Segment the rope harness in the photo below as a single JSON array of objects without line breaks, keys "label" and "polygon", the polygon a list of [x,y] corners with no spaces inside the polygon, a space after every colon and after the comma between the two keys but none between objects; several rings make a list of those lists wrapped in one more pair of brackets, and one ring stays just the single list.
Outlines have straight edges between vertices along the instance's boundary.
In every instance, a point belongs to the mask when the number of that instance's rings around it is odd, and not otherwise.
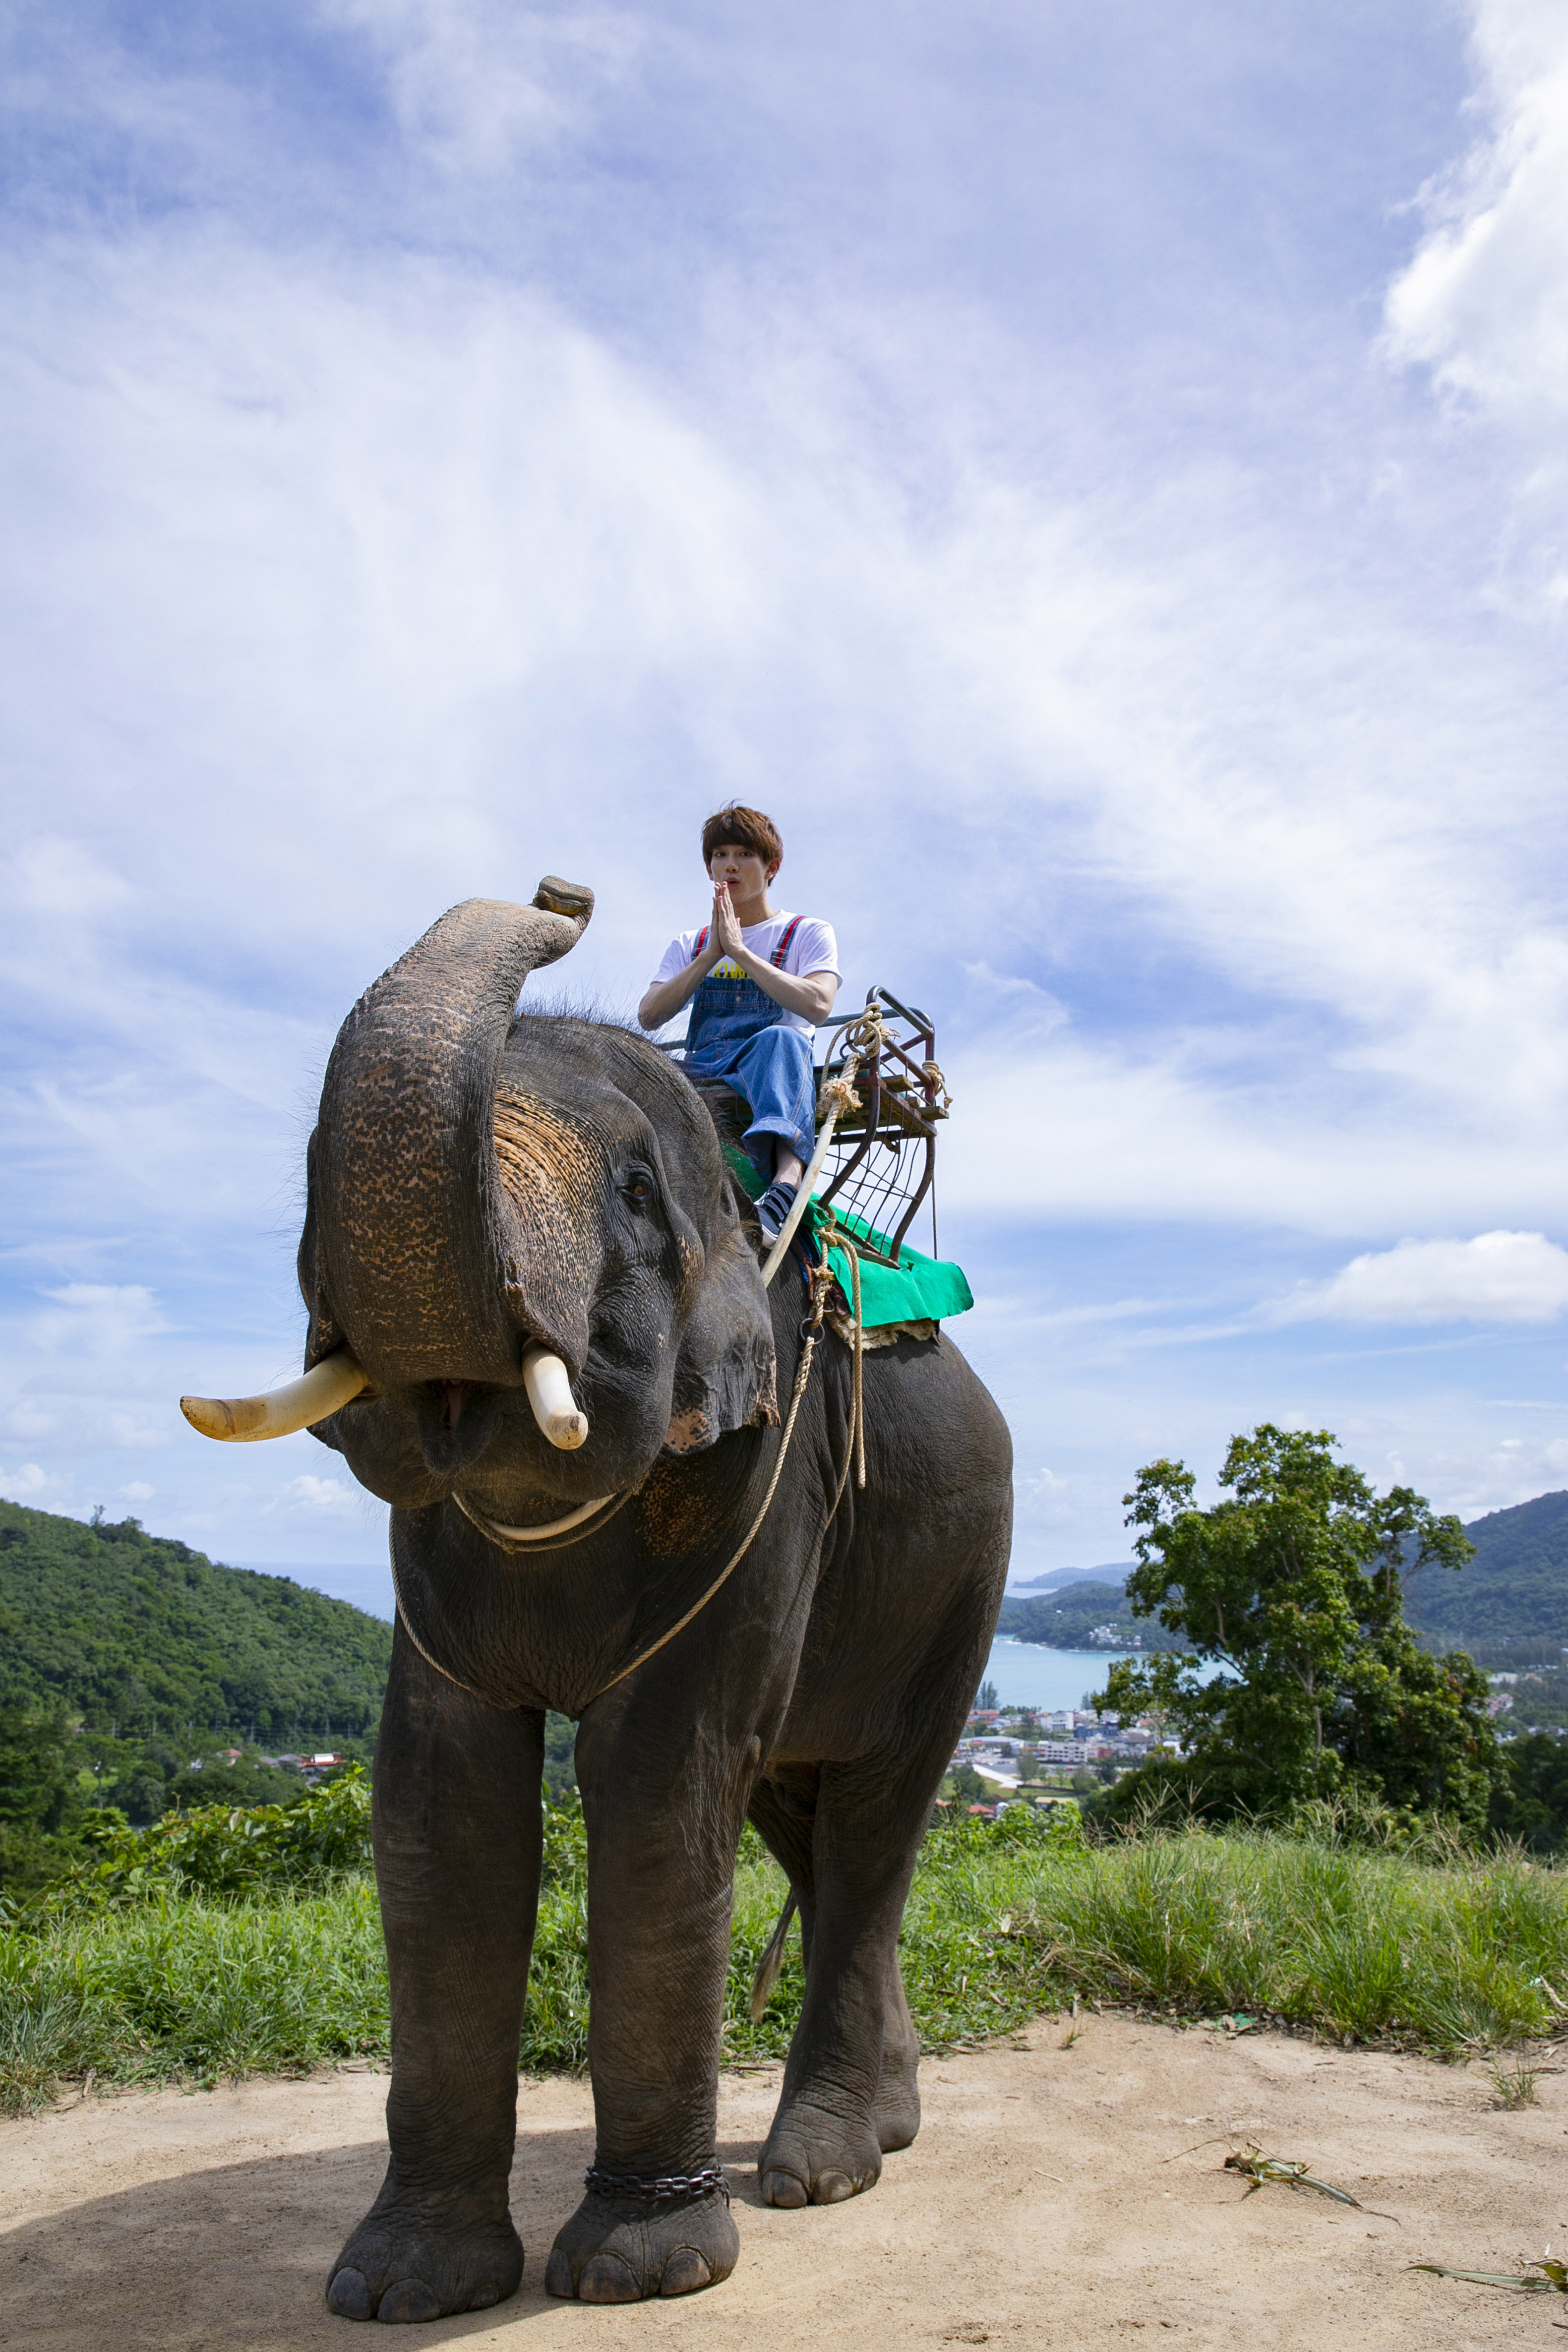
[{"label": "rope harness", "polygon": [[[859,1253],[855,1239],[828,1207],[820,1228],[821,1260],[807,1275],[810,1311],[802,1328],[804,1343],[778,1452],[764,1496],[741,1544],[699,1600],[668,1630],[592,1695],[595,1699],[626,1679],[677,1637],[713,1600],[744,1559],[763,1525],[780,1482],[823,1330],[827,1295],[834,1278],[827,1253],[834,1244],[843,1249],[848,1261],[852,1288],[851,1391],[848,1443],[826,1524],[832,1525],[854,1466],[858,1489],[866,1486],[863,1378],[864,1335]],[[861,1105],[852,1085],[860,1063],[880,1042],[884,1024],[872,1009],[846,1031],[844,1059],[840,1074],[824,1083],[821,1097],[825,1123],[810,1165],[799,1183],[796,1199],[763,1267],[763,1286],[771,1286],[809,1202],[811,1185],[824,1160],[838,1118]],[[630,1501],[634,1488],[597,1499],[538,1528],[509,1527],[490,1519],[453,1490],[458,1507],[487,1540],[510,1554],[559,1551],[599,1532]],[[499,1704],[444,1667],[420,1639],[403,1599],[394,1550],[391,1564],[396,1613],[418,1655],[441,1677],[488,1706]]]}]

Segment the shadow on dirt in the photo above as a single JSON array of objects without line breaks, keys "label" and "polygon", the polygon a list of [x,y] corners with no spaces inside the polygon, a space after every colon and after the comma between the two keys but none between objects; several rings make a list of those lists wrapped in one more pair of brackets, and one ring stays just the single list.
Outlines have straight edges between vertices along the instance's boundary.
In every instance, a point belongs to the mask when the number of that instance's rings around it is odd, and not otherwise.
[{"label": "shadow on dirt", "polygon": [[[176,2174],[21,2225],[0,2239],[0,2346],[35,2352],[306,2352],[307,2347],[364,2346],[369,2340],[326,2311],[322,2294],[332,2257],[375,2193],[385,2164],[384,2142],[375,2141]],[[524,2279],[518,2295],[500,2308],[432,2323],[416,2330],[417,2343],[456,2342],[557,2308],[543,2289],[545,2260],[556,2231],[575,2208],[595,2147],[591,2130],[564,2128],[521,2137],[511,2181],[512,2214],[527,2249]],[[721,2147],[736,2205],[760,2203],[755,2184],[756,2140],[747,2138]]]}]

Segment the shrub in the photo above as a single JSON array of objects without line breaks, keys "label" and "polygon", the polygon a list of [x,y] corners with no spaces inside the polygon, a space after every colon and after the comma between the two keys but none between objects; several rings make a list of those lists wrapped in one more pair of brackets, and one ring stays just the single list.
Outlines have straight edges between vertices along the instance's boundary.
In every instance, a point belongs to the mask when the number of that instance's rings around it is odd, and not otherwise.
[{"label": "shrub", "polygon": [[209,1759],[199,1769],[188,1768],[174,1776],[153,1818],[167,1809],[253,1808],[265,1804],[286,1806],[302,1801],[309,1789],[301,1772],[290,1767],[263,1764],[258,1757],[242,1755],[237,1764]]},{"label": "shrub", "polygon": [[150,1827],[133,1828],[112,1808],[89,1816],[80,1836],[87,1853],[36,1900],[48,1913],[143,1900],[163,1892],[194,1892],[227,1898],[323,1885],[369,1867],[371,1786],[357,1765],[286,1806],[272,1804],[240,1810],[216,1804],[167,1813]]}]

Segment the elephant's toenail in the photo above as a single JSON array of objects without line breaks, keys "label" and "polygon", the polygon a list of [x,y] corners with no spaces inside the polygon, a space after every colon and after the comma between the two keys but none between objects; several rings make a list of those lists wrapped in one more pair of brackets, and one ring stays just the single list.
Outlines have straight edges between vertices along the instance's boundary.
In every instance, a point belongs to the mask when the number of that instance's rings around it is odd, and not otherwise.
[{"label": "elephant's toenail", "polygon": [[568,2299],[574,2297],[576,2292],[569,2256],[561,2247],[554,2247],[549,2256],[545,2278],[546,2292],[553,2296]]},{"label": "elephant's toenail", "polygon": [[666,2263],[659,2291],[662,2297],[670,2297],[691,2293],[711,2283],[711,2273],[706,2260],[695,2249],[684,2247],[676,2249]]},{"label": "elephant's toenail", "polygon": [[764,2176],[762,2185],[764,2200],[773,2206],[790,2209],[803,2208],[808,2200],[805,2186],[800,2179],[792,2174],[779,2170],[771,2170]]},{"label": "elephant's toenail", "polygon": [[616,2254],[601,2252],[593,2256],[583,2269],[577,2287],[578,2298],[590,2303],[625,2303],[640,2299],[642,2291],[629,2265]]},{"label": "elephant's toenail", "polygon": [[349,2319],[366,2320],[372,2316],[372,2305],[368,2284],[363,2274],[355,2269],[347,2267],[338,2270],[330,2282],[326,2291],[327,2306],[333,2314]]},{"label": "elephant's toenail", "polygon": [[813,2201],[821,2204],[841,2201],[855,2194],[855,2183],[841,2171],[828,2171],[818,2176],[813,2190]]},{"label": "elephant's toenail", "polygon": [[395,2282],[383,2294],[376,2315],[378,2320],[395,2324],[428,2322],[442,2315],[441,2302],[435,2291],[424,2280],[405,2278]]},{"label": "elephant's toenail", "polygon": [[489,2308],[503,2299],[504,2289],[500,2282],[491,2280],[482,2283],[470,2296],[468,2306],[470,2311]]}]

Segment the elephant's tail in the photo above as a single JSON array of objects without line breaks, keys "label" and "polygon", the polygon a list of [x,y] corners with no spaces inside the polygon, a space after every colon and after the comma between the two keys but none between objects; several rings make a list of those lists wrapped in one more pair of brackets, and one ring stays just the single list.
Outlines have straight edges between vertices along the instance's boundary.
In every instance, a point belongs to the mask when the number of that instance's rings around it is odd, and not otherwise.
[{"label": "elephant's tail", "polygon": [[755,1971],[751,1993],[750,2012],[752,2022],[761,2022],[783,1965],[787,1933],[797,1908],[795,1893],[792,1889],[773,1936]]}]

